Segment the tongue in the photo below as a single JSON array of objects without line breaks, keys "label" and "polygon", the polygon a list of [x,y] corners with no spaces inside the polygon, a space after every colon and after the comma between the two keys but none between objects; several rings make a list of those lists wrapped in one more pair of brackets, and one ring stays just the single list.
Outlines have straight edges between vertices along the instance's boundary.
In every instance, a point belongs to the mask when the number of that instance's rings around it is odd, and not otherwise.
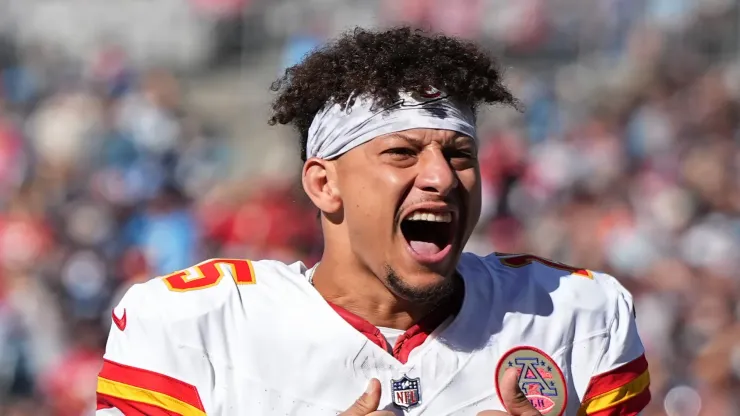
[{"label": "tongue", "polygon": [[421,255],[434,255],[440,252],[442,250],[435,244],[430,242],[420,241],[410,241],[409,243],[412,249],[417,253]]}]

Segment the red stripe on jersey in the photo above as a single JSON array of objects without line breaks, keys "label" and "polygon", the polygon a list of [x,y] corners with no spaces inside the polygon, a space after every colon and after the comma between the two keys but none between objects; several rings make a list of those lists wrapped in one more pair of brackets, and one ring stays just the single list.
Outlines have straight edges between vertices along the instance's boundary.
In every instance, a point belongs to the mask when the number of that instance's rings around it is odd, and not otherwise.
[{"label": "red stripe on jersey", "polygon": [[125,365],[108,360],[105,360],[99,376],[106,379],[138,387],[167,395],[190,405],[204,412],[204,407],[196,387],[182,381],[166,375],[151,371]]},{"label": "red stripe on jersey", "polygon": [[589,416],[636,416],[650,403],[651,397],[650,389],[645,389],[639,394],[626,401],[594,413],[589,414]]},{"label": "red stripe on jersey", "polygon": [[178,413],[166,410],[162,408],[148,404],[126,399],[119,398],[99,393],[97,393],[97,409],[115,408],[121,411],[126,416],[183,416]]},{"label": "red stripe on jersey", "polygon": [[582,401],[585,402],[595,397],[621,387],[634,380],[648,370],[648,364],[644,354],[632,361],[605,373],[597,375],[592,377]]},{"label": "red stripe on jersey", "polygon": [[113,408],[113,406],[108,403],[104,401],[102,401],[101,394],[97,392],[97,405],[96,410],[99,410]]}]

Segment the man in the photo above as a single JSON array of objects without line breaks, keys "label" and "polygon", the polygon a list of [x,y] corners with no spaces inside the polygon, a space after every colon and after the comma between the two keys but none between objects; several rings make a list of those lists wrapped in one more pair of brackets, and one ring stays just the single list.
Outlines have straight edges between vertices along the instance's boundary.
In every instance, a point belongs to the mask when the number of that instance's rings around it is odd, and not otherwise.
[{"label": "man", "polygon": [[326,246],[320,264],[308,270],[302,263],[217,259],[132,287],[113,312],[113,323],[98,386],[99,414],[288,415],[391,415],[548,415],[635,415],[650,401],[648,368],[634,322],[631,296],[612,276],[574,268],[532,256],[494,254],[484,257],[461,253],[481,213],[481,195],[474,110],[484,103],[516,104],[491,59],[474,45],[444,36],[430,36],[403,28],[378,32],[355,30],[305,58],[272,87],[278,94],[271,123],[292,124],[300,133],[303,158],[302,185],[319,211]]}]

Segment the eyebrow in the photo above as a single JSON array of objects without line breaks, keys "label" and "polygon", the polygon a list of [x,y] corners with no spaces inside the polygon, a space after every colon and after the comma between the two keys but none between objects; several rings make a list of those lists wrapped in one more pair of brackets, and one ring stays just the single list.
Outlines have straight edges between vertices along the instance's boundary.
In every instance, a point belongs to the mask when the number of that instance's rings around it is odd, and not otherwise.
[{"label": "eyebrow", "polygon": [[396,132],[389,134],[389,136],[399,138],[413,144],[417,144],[421,141],[419,139],[405,134],[404,132]]},{"label": "eyebrow", "polygon": [[[388,135],[388,136],[395,137],[402,139],[406,141],[410,144],[415,144],[417,145],[422,141],[419,139],[408,135],[403,132],[395,132]],[[447,143],[454,144],[460,141],[464,142],[467,144],[475,144],[475,140],[463,134],[457,133],[458,134]]]}]

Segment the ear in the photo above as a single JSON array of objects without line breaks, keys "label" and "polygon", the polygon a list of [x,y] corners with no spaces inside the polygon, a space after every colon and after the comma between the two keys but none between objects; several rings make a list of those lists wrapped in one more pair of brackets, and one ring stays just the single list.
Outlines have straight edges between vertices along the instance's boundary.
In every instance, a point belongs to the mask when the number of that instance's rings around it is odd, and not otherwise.
[{"label": "ear", "polygon": [[336,175],[335,166],[332,161],[315,158],[310,158],[305,162],[302,172],[302,183],[304,190],[315,206],[325,213],[331,214],[339,211],[342,206],[342,202],[338,188],[335,182]]}]

